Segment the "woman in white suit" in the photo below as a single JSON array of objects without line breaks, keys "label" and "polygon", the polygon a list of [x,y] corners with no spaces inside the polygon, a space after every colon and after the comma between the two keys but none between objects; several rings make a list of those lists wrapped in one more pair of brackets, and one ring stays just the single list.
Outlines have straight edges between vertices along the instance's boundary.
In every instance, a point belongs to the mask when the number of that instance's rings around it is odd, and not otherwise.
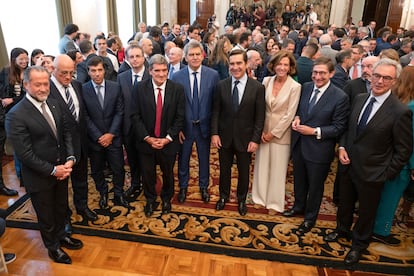
[{"label": "woman in white suit", "polygon": [[264,127],[262,135],[262,140],[256,155],[254,170],[254,175],[252,189],[252,198],[255,203],[278,212],[284,212],[285,190],[285,186],[287,169],[290,156],[291,124],[294,118],[300,98],[301,85],[290,76],[296,74],[296,62],[294,56],[289,52],[282,50],[273,55],[268,64],[268,70],[276,75],[263,80],[266,90],[265,94],[266,102],[266,114]]}]

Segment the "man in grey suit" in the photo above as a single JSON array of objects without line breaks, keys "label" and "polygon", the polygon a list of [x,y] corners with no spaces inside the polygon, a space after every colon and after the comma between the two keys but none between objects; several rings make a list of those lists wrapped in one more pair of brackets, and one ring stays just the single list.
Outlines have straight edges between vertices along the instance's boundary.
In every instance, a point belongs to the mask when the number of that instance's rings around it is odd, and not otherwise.
[{"label": "man in grey suit", "polygon": [[330,58],[333,64],[336,65],[337,61],[336,60],[336,56],[338,52],[338,51],[331,48],[332,40],[329,34],[324,34],[319,38],[319,42],[321,46],[320,52],[321,56],[324,56]]},{"label": "man in grey suit", "polygon": [[403,167],[408,161],[412,151],[413,144],[412,121],[411,111],[391,92],[391,88],[395,83],[401,71],[401,66],[398,62],[385,58],[379,60],[374,66],[371,82],[371,94],[359,94],[355,99],[349,119],[348,130],[342,137],[339,144],[339,161],[348,168],[342,179],[340,190],[340,200],[338,209],[336,230],[325,236],[324,240],[328,242],[334,241],[341,237],[349,238],[352,224],[355,202],[359,200],[359,217],[353,228],[352,237],[352,246],[344,260],[345,265],[351,265],[358,262],[362,253],[369,245],[376,216],[376,211],[378,206],[385,181],[395,178]]},{"label": "man in grey suit", "polygon": [[246,72],[247,68],[247,55],[245,51],[238,49],[234,49],[229,55],[229,70],[232,76],[218,83],[214,98],[211,128],[212,140],[212,145],[219,150],[220,174],[219,185],[220,193],[220,197],[216,204],[216,210],[223,210],[230,196],[231,176],[231,168],[234,156],[237,158],[238,178],[237,196],[239,213],[243,216],[247,213],[246,198],[248,190],[251,158],[252,153],[256,151],[260,143],[265,117],[265,87],[255,80],[248,77]]},{"label": "man in grey suit", "polygon": [[184,47],[184,53],[188,66],[174,74],[172,80],[181,84],[184,88],[186,99],[185,126],[179,137],[182,147],[179,156],[179,170],[178,175],[179,179],[180,191],[178,195],[178,202],[185,202],[189,178],[189,164],[194,142],[197,147],[199,166],[199,184],[201,196],[204,202],[209,202],[210,196],[208,192],[210,160],[211,118],[214,90],[219,79],[218,73],[214,70],[202,65],[203,57],[203,47],[198,41],[191,41]]}]

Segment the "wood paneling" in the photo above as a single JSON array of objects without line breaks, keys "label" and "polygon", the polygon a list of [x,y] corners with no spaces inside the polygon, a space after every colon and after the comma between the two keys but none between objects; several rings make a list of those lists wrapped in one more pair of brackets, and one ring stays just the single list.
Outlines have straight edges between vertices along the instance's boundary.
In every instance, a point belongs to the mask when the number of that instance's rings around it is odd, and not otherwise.
[{"label": "wood paneling", "polygon": [[[191,24],[190,19],[190,0],[178,0],[177,3],[177,18],[178,24],[183,25],[181,24],[187,23]],[[173,22],[172,22],[170,23],[175,23]]]},{"label": "wood paneling", "polygon": [[401,0],[391,0],[391,2],[389,6],[389,8],[386,25],[391,26],[394,33],[395,33],[397,28],[400,27],[400,23],[401,21],[403,4]]},{"label": "wood paneling", "polygon": [[197,1],[196,10],[196,18],[197,22],[201,24],[202,28],[206,29],[207,31],[207,22],[210,17],[214,14],[214,0],[205,0],[203,1]]}]

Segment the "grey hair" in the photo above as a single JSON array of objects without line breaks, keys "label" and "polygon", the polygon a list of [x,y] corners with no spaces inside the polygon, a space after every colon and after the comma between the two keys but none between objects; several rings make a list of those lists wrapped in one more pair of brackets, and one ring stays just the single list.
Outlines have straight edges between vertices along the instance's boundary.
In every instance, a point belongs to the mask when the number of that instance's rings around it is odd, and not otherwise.
[{"label": "grey hair", "polygon": [[204,51],[203,47],[201,43],[195,40],[191,40],[185,45],[184,50],[184,56],[188,56],[187,55],[190,49],[199,48],[202,52]]},{"label": "grey hair", "polygon": [[30,79],[32,70],[33,71],[40,72],[44,72],[48,74],[49,76],[49,72],[44,67],[40,66],[30,66],[25,69],[23,77],[23,81],[26,83],[30,82],[31,78]]},{"label": "grey hair", "polygon": [[400,63],[394,60],[387,58],[381,58],[380,60],[373,65],[373,71],[375,71],[378,66],[383,66],[381,65],[389,66],[393,66],[396,70],[396,78],[399,78],[400,75],[402,70],[402,67]]},{"label": "grey hair", "polygon": [[149,69],[152,69],[154,64],[165,64],[168,68],[168,63],[164,56],[160,54],[156,54],[152,56],[149,61]]}]

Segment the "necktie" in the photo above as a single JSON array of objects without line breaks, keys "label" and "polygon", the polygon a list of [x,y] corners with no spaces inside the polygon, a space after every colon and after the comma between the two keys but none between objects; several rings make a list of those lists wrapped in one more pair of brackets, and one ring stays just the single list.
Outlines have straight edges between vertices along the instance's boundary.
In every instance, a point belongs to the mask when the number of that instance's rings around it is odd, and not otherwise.
[{"label": "necktie", "polygon": [[168,79],[171,79],[174,73],[174,69],[175,71],[174,66],[170,65],[170,67]]},{"label": "necktie", "polygon": [[369,118],[372,111],[373,105],[376,100],[374,97],[371,97],[362,115],[357,127],[357,131],[358,135],[362,130],[364,130],[367,124]]},{"label": "necktie", "polygon": [[358,79],[358,65],[356,64],[354,64],[353,67],[352,80],[356,79],[357,77]]},{"label": "necktie", "polygon": [[193,86],[193,92],[192,107],[193,121],[198,121],[199,119],[199,107],[198,86],[197,73],[199,72],[193,72],[194,79]]},{"label": "necktie", "polygon": [[133,86],[136,86],[138,82],[139,75],[137,74],[135,74],[134,77]]},{"label": "necktie", "polygon": [[102,89],[101,91],[102,86],[101,85],[97,85],[96,87],[97,91],[97,94],[98,100],[100,104],[102,109],[103,109],[104,105],[104,97],[102,93]]},{"label": "necktie", "polygon": [[315,89],[314,92],[314,94],[309,103],[308,112],[308,114],[310,114],[313,108],[316,104],[317,100],[317,97],[320,92],[320,90],[319,89]]},{"label": "necktie", "polygon": [[160,137],[161,127],[162,108],[162,99],[161,88],[157,88],[158,90],[157,100],[156,105],[156,117],[154,133],[156,137]]},{"label": "necktie", "polygon": [[65,92],[67,103],[67,105],[71,113],[75,119],[76,120],[78,119],[77,116],[74,104],[73,99],[69,91],[69,89],[66,85],[65,87]]},{"label": "necktie", "polygon": [[240,82],[241,81],[237,80],[234,82],[234,86],[232,94],[232,98],[233,108],[234,112],[237,112],[239,105],[239,92],[237,86]]},{"label": "necktie", "polygon": [[51,128],[55,136],[56,138],[57,136],[57,131],[56,126],[54,122],[48,113],[47,114],[46,105],[44,101],[41,105],[42,114],[45,119]]}]

